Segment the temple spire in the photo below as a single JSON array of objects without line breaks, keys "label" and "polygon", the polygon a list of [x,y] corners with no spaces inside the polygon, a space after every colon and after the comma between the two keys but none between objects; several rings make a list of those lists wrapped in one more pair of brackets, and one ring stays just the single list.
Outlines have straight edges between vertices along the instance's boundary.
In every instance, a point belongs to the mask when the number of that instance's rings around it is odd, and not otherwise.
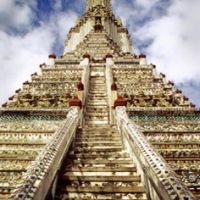
[{"label": "temple spire", "polygon": [[87,11],[93,8],[93,7],[100,6],[105,7],[107,11],[108,10],[111,10],[111,0],[87,0],[86,11]]}]

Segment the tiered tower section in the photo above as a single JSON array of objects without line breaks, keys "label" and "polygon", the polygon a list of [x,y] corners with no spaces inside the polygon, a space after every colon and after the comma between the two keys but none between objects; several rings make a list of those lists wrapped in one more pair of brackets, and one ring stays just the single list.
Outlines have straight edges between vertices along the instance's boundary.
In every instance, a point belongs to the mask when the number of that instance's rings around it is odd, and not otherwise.
[{"label": "tiered tower section", "polygon": [[[64,57],[68,57],[68,53],[73,54],[77,56],[81,56],[82,55],[75,50],[79,49],[77,45],[85,43],[85,40],[95,33],[100,32],[105,35],[106,38],[112,42],[107,42],[107,46],[115,44],[114,46],[119,48],[120,50],[115,49],[115,52],[111,49],[105,53],[132,53],[132,46],[131,42],[130,37],[126,28],[124,28],[120,19],[115,17],[112,12],[111,5],[111,0],[105,1],[92,1],[92,0],[87,2],[87,8],[84,16],[78,19],[75,27],[72,28],[69,33],[64,52]],[[82,49],[81,53],[87,52],[87,49]],[[91,56],[95,57],[94,51]],[[94,44],[93,41],[90,42]]]},{"label": "tiered tower section", "polygon": [[9,98],[8,102],[2,106],[0,117],[0,195],[0,199],[7,199],[11,192],[17,185],[21,183],[22,175],[26,172],[30,165],[41,153],[46,151],[45,149],[52,140],[54,140],[60,128],[65,124],[66,114],[68,113],[69,105],[69,100],[78,93],[77,85],[85,72],[78,61],[67,61],[56,59],[55,55],[49,55],[49,63],[40,65],[40,72],[31,75],[31,81],[24,82],[22,88],[17,90],[15,95]]},{"label": "tiered tower section", "polygon": [[0,199],[12,199],[16,200],[29,199],[96,199],[175,200],[194,200],[200,198],[199,156],[200,138],[200,112],[173,84],[165,79],[165,75],[157,73],[155,65],[147,64],[146,55],[135,55],[132,50],[132,46],[127,29],[123,27],[121,20],[113,14],[110,0],[88,0],[84,14],[70,31],[67,38],[63,55],[59,59],[53,54],[49,56],[49,63],[41,65],[40,72],[32,74],[31,81],[26,81],[23,85],[2,107],[0,111]]},{"label": "tiered tower section", "polygon": [[[44,64],[40,65],[41,69],[41,73],[35,73],[31,75],[31,82],[27,81],[23,83],[22,89],[16,90],[16,95],[9,98],[9,102],[3,106],[8,109],[15,110],[25,109],[29,110],[34,109],[32,110],[39,109],[65,109],[68,107],[68,103],[72,96],[76,94],[78,80],[82,77],[83,68],[80,67],[78,61],[71,63],[70,60],[68,64],[68,62],[59,61],[57,58],[56,64],[52,66]],[[55,55],[50,55],[50,60],[55,60]]]}]

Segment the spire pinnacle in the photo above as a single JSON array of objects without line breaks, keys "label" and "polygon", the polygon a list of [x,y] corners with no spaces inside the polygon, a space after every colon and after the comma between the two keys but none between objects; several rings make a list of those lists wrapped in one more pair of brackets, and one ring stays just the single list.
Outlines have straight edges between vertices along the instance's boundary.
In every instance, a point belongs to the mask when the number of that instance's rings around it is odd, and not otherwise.
[{"label": "spire pinnacle", "polygon": [[87,11],[94,7],[99,6],[99,5],[104,7],[108,10],[111,10],[111,0],[87,0],[87,2],[86,11]]}]

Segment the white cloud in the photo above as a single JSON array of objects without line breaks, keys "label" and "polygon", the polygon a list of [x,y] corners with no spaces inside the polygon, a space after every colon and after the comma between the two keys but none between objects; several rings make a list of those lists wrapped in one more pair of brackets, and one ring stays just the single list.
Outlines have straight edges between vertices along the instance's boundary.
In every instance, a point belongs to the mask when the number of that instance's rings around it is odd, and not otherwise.
[{"label": "white cloud", "polygon": [[[122,17],[124,23],[129,29],[131,35],[136,44],[136,50],[140,49],[141,44],[148,44],[143,50],[147,53],[149,62],[155,63],[159,71],[166,73],[168,79],[173,80],[178,84],[183,83],[182,88],[189,94],[194,91],[187,84],[192,81],[199,85],[200,67],[200,56],[198,55],[200,51],[200,39],[199,41],[200,29],[199,25],[200,17],[199,10],[200,4],[200,0],[179,0],[175,1],[169,0],[165,1],[161,0],[133,0],[129,1],[125,0],[113,0],[114,9],[118,16]],[[36,1],[19,0],[20,4],[15,0],[0,0],[0,64],[0,103],[4,102],[8,96],[12,95],[14,90],[20,87],[23,81],[30,77],[31,73],[38,70],[39,63],[45,62],[54,45],[60,46],[64,45],[65,37],[69,28],[73,26],[77,15],[74,11],[68,12],[61,12],[61,0],[52,0],[52,3],[55,3],[54,10],[45,22],[40,21],[40,27],[33,27],[32,23],[36,16]],[[10,28],[18,30],[26,30],[24,37],[8,34]],[[76,0],[73,4],[74,10],[77,10],[80,5],[81,0]],[[189,95],[194,99],[200,99],[200,94],[197,90],[194,95]]]},{"label": "white cloud", "polygon": [[[181,1],[177,1],[173,4],[171,6],[168,11],[168,15],[152,21],[147,24],[141,29],[136,32],[137,37],[142,37],[144,40],[153,39],[152,43],[146,50],[149,56],[150,60],[158,65],[160,70],[166,73],[170,79],[174,80],[177,83],[193,79],[197,80],[200,74],[200,70],[199,63],[200,59],[198,55],[200,51],[200,47],[199,40],[196,36],[197,32],[199,36],[200,31],[200,27],[197,26],[198,22],[200,19],[200,15],[197,15],[198,9],[194,10],[193,5],[188,4],[186,0]],[[200,2],[195,1],[197,2],[195,6],[200,6]],[[193,12],[188,13],[188,10],[192,10]]]},{"label": "white cloud", "polygon": [[[195,103],[200,97],[200,92],[196,91],[194,96],[191,86],[187,85],[191,81],[197,84],[200,83],[200,58],[199,54],[200,50],[200,41],[199,37],[200,33],[200,26],[198,26],[200,19],[199,9],[200,5],[200,0],[190,0],[192,1],[184,0],[171,1],[167,1],[157,0],[152,1],[146,0],[137,0],[132,2],[132,6],[126,5],[126,1],[122,2],[122,6],[118,6],[117,1],[114,1],[117,14],[122,16],[124,23],[129,27],[129,31],[137,43],[136,50],[142,44],[148,44],[141,49],[148,55],[148,61],[157,65],[157,69],[167,75],[167,79],[172,80],[178,85],[183,82],[185,87],[182,87],[186,94],[190,94],[191,99],[194,99]],[[142,18],[144,22],[137,23]],[[136,8],[140,4],[140,9]],[[133,13],[129,11],[133,9]],[[134,21],[130,23],[131,19]],[[200,107],[200,100],[198,104]]]},{"label": "white cloud", "polygon": [[[3,14],[8,16],[10,15],[10,11],[17,10],[20,17],[22,21],[13,20],[12,23],[9,20],[8,23],[0,23],[5,27],[0,26],[0,93],[0,103],[5,102],[9,96],[13,95],[15,90],[21,87],[23,82],[30,78],[30,74],[36,71],[39,71],[39,65],[47,60],[48,55],[52,52],[52,49],[55,44],[59,46],[64,45],[65,37],[70,27],[73,25],[77,15],[73,12],[53,12],[49,19],[44,22],[40,22],[40,26],[36,27],[32,26],[32,21],[35,16],[35,12],[32,4],[28,3],[24,0],[24,4],[21,0],[22,5],[14,4],[12,0],[9,0],[7,5],[4,0],[0,4],[0,6],[8,7],[7,13]],[[12,25],[12,28],[17,28],[26,25],[29,27],[28,31],[23,35],[17,34],[9,34],[6,29],[11,27],[9,26]],[[27,9],[23,10],[25,9],[18,10],[19,6]],[[24,11],[29,9],[29,12]]]},{"label": "white cloud", "polygon": [[11,28],[13,28],[17,30],[21,30],[25,29],[25,30],[30,27],[30,23],[34,17],[34,13],[32,11],[36,6],[36,1],[29,1],[25,3],[24,2],[26,1],[22,0],[18,2],[17,0],[1,0],[0,3],[0,30],[8,31]]}]

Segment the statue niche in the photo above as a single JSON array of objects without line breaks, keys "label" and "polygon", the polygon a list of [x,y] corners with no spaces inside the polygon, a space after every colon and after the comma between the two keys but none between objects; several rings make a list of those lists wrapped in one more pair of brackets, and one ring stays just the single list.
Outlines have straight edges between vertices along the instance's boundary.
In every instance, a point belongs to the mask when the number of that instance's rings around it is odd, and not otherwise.
[{"label": "statue niche", "polygon": [[94,25],[95,32],[101,32],[103,30],[102,19],[102,18],[97,16],[96,18],[95,16],[95,27]]}]

